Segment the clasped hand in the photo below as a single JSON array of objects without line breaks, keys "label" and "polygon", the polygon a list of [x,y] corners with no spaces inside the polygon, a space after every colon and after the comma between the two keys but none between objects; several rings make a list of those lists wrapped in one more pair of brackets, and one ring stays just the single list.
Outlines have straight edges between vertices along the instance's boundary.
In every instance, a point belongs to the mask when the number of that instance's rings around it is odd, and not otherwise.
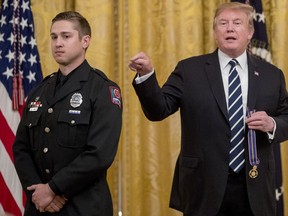
[{"label": "clasped hand", "polygon": [[51,213],[60,211],[63,207],[67,200],[64,196],[60,196],[55,194],[51,189],[48,184],[36,184],[28,187],[27,186],[27,190],[32,191],[34,191],[32,195],[32,201],[35,205],[37,210],[41,212],[46,212],[44,211],[51,212]]}]

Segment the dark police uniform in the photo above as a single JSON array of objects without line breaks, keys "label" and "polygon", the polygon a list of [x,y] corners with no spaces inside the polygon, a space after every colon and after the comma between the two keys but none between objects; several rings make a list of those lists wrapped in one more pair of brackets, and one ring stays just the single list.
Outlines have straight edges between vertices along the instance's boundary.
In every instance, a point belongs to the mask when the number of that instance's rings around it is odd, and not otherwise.
[{"label": "dark police uniform", "polygon": [[[89,216],[113,216],[113,210],[111,197],[106,178],[107,171],[114,159],[117,150],[122,124],[122,101],[119,87],[111,81],[100,71],[91,67],[86,60],[79,67],[69,74],[69,78],[63,86],[56,91],[58,73],[51,74],[35,89],[31,93],[26,103],[22,118],[18,128],[13,149],[16,169],[27,196],[27,201],[25,215],[29,216],[44,215]],[[25,190],[29,186],[40,183],[47,183],[56,194],[60,195],[64,194],[68,200],[59,213],[39,213],[31,199],[32,192]]]}]

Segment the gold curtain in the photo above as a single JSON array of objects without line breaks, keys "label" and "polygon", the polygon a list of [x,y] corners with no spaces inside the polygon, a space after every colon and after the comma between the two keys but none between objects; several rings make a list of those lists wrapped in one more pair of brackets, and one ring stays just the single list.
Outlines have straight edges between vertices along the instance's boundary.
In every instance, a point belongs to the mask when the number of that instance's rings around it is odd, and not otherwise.
[{"label": "gold curtain", "polygon": [[[114,208],[114,215],[118,215],[118,211],[122,211],[122,216],[173,216],[182,215],[176,211],[168,208],[169,198],[175,161],[179,151],[180,131],[179,112],[160,122],[150,122],[144,117],[138,100],[131,84],[134,74],[127,67],[130,57],[140,51],[148,52],[153,61],[160,83],[163,84],[179,60],[189,56],[202,54],[213,51],[215,47],[212,31],[212,20],[216,6],[228,0],[144,0],[84,0],[30,0],[34,17],[35,29],[35,34],[40,54],[42,69],[45,76],[59,69],[51,56],[49,35],[51,19],[59,12],[66,10],[77,10],[88,19],[92,28],[92,43],[87,52],[87,58],[91,65],[104,71],[109,77],[120,85],[122,92],[124,109],[123,116],[123,128],[117,157],[109,172],[109,183],[113,196]],[[288,0],[262,0],[266,21],[268,36],[274,64],[283,70],[288,81],[288,72],[287,55],[288,45],[287,41],[288,35]],[[285,215],[288,216],[288,155],[288,145],[282,144],[282,151],[283,177],[286,196],[285,200],[286,204]]]}]

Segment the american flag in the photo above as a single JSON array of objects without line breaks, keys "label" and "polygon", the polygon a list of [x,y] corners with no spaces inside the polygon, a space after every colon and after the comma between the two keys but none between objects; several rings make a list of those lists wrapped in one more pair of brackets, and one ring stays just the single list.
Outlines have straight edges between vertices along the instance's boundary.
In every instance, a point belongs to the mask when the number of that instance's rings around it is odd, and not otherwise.
[{"label": "american flag", "polygon": [[[271,63],[272,61],[271,54],[269,50],[267,33],[266,30],[266,18],[264,14],[262,5],[262,1],[258,0],[231,0],[244,3],[249,4],[254,7],[254,25],[255,31],[250,44],[248,52],[257,57],[263,60]],[[277,216],[282,216],[284,215],[283,192],[282,171],[281,158],[280,145],[274,145],[274,152],[276,163],[276,177],[275,175],[276,185],[275,194],[277,202]]]},{"label": "american flag", "polygon": [[32,13],[30,5],[30,0],[3,0],[0,13],[0,101],[0,189],[0,215],[5,213],[17,216],[23,215],[25,198],[22,188],[13,163],[12,147],[14,140],[18,124],[20,122],[21,114],[26,97],[31,89],[37,85],[43,78],[40,65],[39,56],[34,35],[34,27]]}]

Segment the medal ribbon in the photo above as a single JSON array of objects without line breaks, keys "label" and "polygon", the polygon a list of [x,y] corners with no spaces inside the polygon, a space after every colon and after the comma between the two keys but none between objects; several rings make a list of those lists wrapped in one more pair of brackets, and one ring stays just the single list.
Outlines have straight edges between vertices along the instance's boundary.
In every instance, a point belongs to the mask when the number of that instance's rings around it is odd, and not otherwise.
[{"label": "medal ribbon", "polygon": [[[255,130],[251,129],[248,128],[248,141],[249,157],[249,161],[250,165],[254,167],[254,166],[258,167],[257,166],[260,162],[259,158],[258,160],[257,152],[256,139],[256,135]],[[247,108],[247,117],[249,118],[256,110],[249,111],[248,106]]]}]

